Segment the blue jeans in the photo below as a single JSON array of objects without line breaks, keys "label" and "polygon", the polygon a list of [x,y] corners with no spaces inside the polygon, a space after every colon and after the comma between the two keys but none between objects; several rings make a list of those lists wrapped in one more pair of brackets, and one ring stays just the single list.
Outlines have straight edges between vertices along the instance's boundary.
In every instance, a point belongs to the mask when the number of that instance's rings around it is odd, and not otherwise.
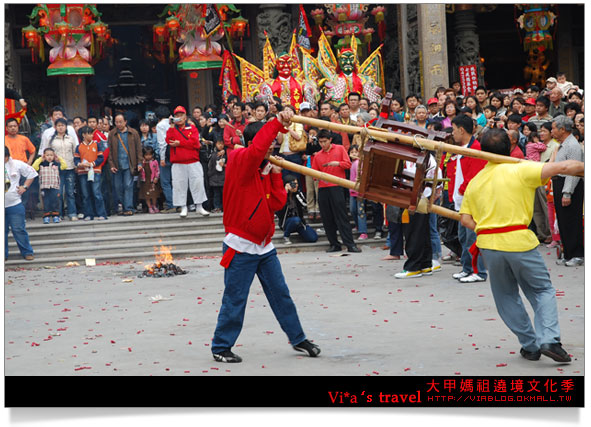
[{"label": "blue jeans", "polygon": [[125,169],[123,170],[119,169],[113,176],[114,181],[117,194],[120,202],[122,203],[124,212],[129,211],[134,212],[133,199],[133,177],[130,169]]},{"label": "blue jeans", "polygon": [[[263,255],[254,255],[246,253],[236,253],[229,266],[225,271],[224,278],[225,289],[214,335],[212,342],[212,353],[217,354],[233,347],[241,331],[250,287],[256,273],[259,279],[270,306],[282,329],[287,335],[291,345],[297,345],[306,339],[298,317],[295,305],[289,294],[289,290],[282,272],[280,263],[275,248],[271,251]],[[223,244],[223,254],[228,250],[228,246]]]},{"label": "blue jeans", "polygon": [[431,213],[429,215],[430,234],[432,250],[432,255],[433,259],[438,260],[441,258],[442,254],[441,244],[441,240],[438,229],[437,220],[437,214]]},{"label": "blue jeans", "polygon": [[[504,322],[517,337],[522,347],[526,350],[532,352],[539,350],[541,344],[560,343],[560,330],[558,320],[556,297],[556,291],[551,282],[548,270],[537,248],[526,252],[505,252],[485,249],[481,249],[482,256],[489,268],[491,288],[497,309]],[[519,293],[519,287],[533,308],[535,331]]]},{"label": "blue jeans", "polygon": [[5,259],[8,258],[9,251],[8,242],[9,229],[12,230],[12,233],[22,256],[33,255],[34,252],[29,240],[29,236],[26,230],[25,215],[25,209],[24,204],[20,203],[17,205],[5,208]]},{"label": "blue jeans", "polygon": [[[367,218],[365,210],[365,205],[364,200],[359,198],[355,196],[350,196],[350,211],[353,218],[360,234],[367,233]],[[376,230],[381,232],[381,227],[380,230]]]},{"label": "blue jeans", "polygon": [[[472,230],[467,228],[460,224],[458,224],[458,238],[462,247],[461,261],[463,270],[465,272],[471,274],[473,273],[472,264],[472,257],[469,250],[472,245],[476,240],[476,233]],[[483,257],[479,257],[477,263],[478,275],[486,279],[487,277],[487,272],[483,261]]]},{"label": "blue jeans", "polygon": [[59,190],[54,188],[41,189],[42,194],[44,209],[44,216],[54,216],[59,214]]},{"label": "blue jeans", "polygon": [[284,237],[290,237],[291,233],[296,232],[302,237],[305,242],[317,242],[318,238],[317,234],[312,227],[304,225],[301,218],[296,216],[297,217],[291,217],[286,219],[284,226]]},{"label": "blue jeans", "polygon": [[403,256],[403,234],[402,223],[388,222],[388,232],[389,230],[388,240],[390,243],[390,249],[389,254],[392,256]]},{"label": "blue jeans", "polygon": [[68,216],[73,217],[77,216],[76,205],[75,191],[76,185],[76,173],[74,169],[69,170],[60,170],[60,193],[61,195],[60,199],[61,203],[60,210],[61,217],[65,216],[65,212],[64,208],[63,199],[65,198],[67,206],[67,212]]},{"label": "blue jeans", "polygon": [[172,179],[171,164],[167,163],[166,166],[160,166],[160,182],[163,192],[165,199],[166,208],[174,208],[173,202]]},{"label": "blue jeans", "polygon": [[[94,218],[94,216],[107,218],[105,206],[102,194],[101,187],[102,181],[100,173],[94,173],[94,181],[88,181],[88,175],[79,175],[79,185],[81,189],[83,204],[83,212],[86,217]],[[93,207],[93,199],[94,201],[94,210]]]}]

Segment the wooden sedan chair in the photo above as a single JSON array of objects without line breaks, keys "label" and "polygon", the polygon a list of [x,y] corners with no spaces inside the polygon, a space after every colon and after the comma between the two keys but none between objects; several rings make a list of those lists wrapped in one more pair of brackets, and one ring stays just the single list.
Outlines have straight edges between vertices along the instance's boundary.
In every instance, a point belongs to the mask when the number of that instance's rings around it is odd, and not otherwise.
[{"label": "wooden sedan chair", "polygon": [[[418,201],[425,187],[425,176],[429,158],[431,152],[405,144],[383,140],[380,141],[378,137],[373,137],[363,144],[361,167],[359,193],[364,198],[407,209],[412,212],[416,210]],[[382,110],[380,116],[371,129],[427,138],[432,140],[445,142],[451,136],[444,132],[431,131],[415,125],[399,122],[389,119],[392,94],[388,92],[382,103]],[[405,161],[416,163],[416,172],[414,177],[405,175],[404,170]]]}]

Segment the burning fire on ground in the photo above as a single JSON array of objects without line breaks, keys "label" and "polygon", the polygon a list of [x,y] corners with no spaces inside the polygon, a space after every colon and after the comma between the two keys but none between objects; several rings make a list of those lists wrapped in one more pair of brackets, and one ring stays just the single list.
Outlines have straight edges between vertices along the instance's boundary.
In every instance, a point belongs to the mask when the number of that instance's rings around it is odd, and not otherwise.
[{"label": "burning fire on ground", "polygon": [[155,257],[155,263],[151,265],[146,265],[144,271],[137,277],[169,277],[187,274],[187,271],[176,265],[171,253],[171,246],[167,246],[161,245],[158,249],[155,245],[154,249]]}]

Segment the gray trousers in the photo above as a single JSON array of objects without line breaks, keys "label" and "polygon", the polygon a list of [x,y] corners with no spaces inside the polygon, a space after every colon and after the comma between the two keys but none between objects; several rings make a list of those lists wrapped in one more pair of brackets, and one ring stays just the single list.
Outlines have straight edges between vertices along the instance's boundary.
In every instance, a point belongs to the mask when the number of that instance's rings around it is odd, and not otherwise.
[{"label": "gray trousers", "polygon": [[551,231],[549,227],[547,203],[546,190],[546,186],[541,186],[536,188],[534,203],[533,220],[536,226],[536,230],[537,236],[540,241],[544,241],[551,237]]},{"label": "gray trousers", "polygon": [[[526,252],[508,252],[480,249],[488,270],[491,288],[497,309],[503,321],[518,338],[521,345],[525,350],[533,352],[539,350],[541,344],[560,343],[560,336],[555,289],[552,285],[548,271],[542,257],[536,248]],[[533,309],[535,329],[532,324],[519,294],[520,287]]]}]

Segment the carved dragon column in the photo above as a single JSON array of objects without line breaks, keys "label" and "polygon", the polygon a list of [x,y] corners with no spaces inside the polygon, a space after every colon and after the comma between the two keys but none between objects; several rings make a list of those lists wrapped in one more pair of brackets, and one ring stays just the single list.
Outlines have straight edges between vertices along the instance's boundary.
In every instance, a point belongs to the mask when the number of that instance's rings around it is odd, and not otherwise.
[{"label": "carved dragon column", "polygon": [[457,5],[454,12],[455,48],[455,61],[456,69],[453,70],[454,80],[459,78],[457,67],[464,65],[477,65],[479,85],[483,85],[483,79],[480,64],[479,39],[476,22],[476,12],[472,5]]},{"label": "carved dragon column", "polygon": [[[257,36],[259,40],[259,45],[263,46],[266,40],[265,31],[266,31],[272,46],[277,54],[288,51],[290,45],[293,28],[292,19],[292,14],[285,12],[285,4],[261,4],[259,7],[260,12],[257,17]],[[257,56],[257,63],[262,66],[262,49],[259,49]]]}]

